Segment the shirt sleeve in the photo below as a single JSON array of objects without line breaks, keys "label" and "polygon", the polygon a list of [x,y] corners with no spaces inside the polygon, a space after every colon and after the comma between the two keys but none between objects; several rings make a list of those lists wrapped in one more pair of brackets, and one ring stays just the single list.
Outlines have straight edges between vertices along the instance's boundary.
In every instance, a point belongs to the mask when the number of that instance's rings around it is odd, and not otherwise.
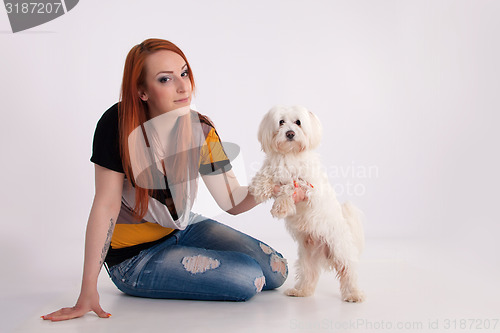
[{"label": "shirt sleeve", "polygon": [[221,141],[217,133],[212,126],[206,137],[204,145],[201,149],[200,156],[200,165],[199,170],[200,174],[205,175],[214,175],[229,171],[232,167],[230,161],[225,152]]},{"label": "shirt sleeve", "polygon": [[124,171],[120,155],[119,146],[119,139],[118,106],[118,102],[104,113],[98,122],[94,133],[93,142],[92,154],[90,161],[98,165],[117,172],[124,173]]}]

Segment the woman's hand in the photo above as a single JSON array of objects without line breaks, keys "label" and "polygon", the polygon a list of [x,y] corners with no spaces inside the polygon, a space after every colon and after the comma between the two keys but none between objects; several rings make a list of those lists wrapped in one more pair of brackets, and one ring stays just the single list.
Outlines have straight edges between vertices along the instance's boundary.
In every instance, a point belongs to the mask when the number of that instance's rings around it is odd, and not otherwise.
[{"label": "woman's hand", "polygon": [[298,202],[305,201],[308,199],[306,193],[302,187],[298,187],[300,188],[297,188],[295,192],[294,192],[292,196],[296,205]]},{"label": "woman's hand", "polygon": [[41,317],[43,320],[60,321],[67,320],[80,317],[91,311],[95,312],[100,318],[108,318],[112,315],[102,309],[99,303],[99,296],[97,290],[86,296],[83,292],[80,296],[75,306],[71,307],[63,308],[59,310]]},{"label": "woman's hand", "polygon": [[[299,202],[307,200],[306,192],[303,188],[299,186],[298,188],[297,186],[292,196],[294,200],[295,205],[296,204]],[[279,185],[275,185],[274,190],[274,195],[277,196],[281,190],[281,186]]]}]

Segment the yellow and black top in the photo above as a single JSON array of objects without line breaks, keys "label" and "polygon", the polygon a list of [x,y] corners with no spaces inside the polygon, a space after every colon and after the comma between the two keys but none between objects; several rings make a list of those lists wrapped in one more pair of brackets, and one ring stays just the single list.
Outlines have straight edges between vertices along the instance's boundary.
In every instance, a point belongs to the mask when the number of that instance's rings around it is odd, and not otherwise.
[{"label": "yellow and black top", "polygon": [[[122,201],[122,206],[116,223],[106,261],[109,267],[115,265],[162,241],[174,233],[175,229],[167,228],[155,223],[144,220],[138,222],[134,220],[131,209]],[[93,147],[91,161],[101,166],[117,172],[124,173],[119,151],[119,137],[118,102],[103,114],[98,123],[94,134]],[[200,122],[205,136],[205,143],[200,149],[199,172],[203,174],[208,174],[218,170],[227,171],[231,169],[231,164],[220,143],[220,139],[214,127],[206,117],[199,115]],[[153,196],[158,200],[168,201],[169,192],[168,189],[159,192],[155,190]],[[166,210],[168,204],[164,202]]]}]

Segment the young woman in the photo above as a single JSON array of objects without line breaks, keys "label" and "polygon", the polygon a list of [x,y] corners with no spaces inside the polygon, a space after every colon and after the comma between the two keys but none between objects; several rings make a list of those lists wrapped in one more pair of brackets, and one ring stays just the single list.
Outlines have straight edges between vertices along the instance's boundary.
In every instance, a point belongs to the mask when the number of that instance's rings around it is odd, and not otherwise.
[{"label": "young woman", "polygon": [[[202,178],[218,205],[230,214],[240,214],[257,205],[245,186],[240,186],[231,169],[230,161],[210,120],[189,108],[194,87],[194,79],[188,62],[182,51],[168,40],[148,39],[131,49],[125,63],[120,102],[108,109],[98,122],[95,133],[91,161],[95,163],[95,195],[87,226],[83,275],[80,295],[75,306],[59,310],[41,317],[46,320],[58,321],[77,318],[93,310],[101,319],[111,316],[100,307],[97,286],[98,276],[103,263],[116,287],[125,293],[141,297],[187,299],[245,301],[262,290],[277,288],[283,284],[288,274],[286,261],[280,254],[266,244],[222,224],[191,212],[192,203],[196,194],[198,175]],[[305,200],[304,192],[299,188],[294,201]]]}]

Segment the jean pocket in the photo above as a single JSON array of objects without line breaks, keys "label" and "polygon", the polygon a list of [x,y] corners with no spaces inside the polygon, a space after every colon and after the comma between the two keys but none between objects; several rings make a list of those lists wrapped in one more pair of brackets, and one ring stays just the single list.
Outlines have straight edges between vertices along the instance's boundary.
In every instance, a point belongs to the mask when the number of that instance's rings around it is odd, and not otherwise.
[{"label": "jean pocket", "polygon": [[140,253],[135,256],[131,258],[127,259],[119,264],[113,266],[110,270],[112,274],[115,278],[118,278],[123,281],[123,279],[127,279],[134,271],[134,269],[133,269],[138,262],[142,257],[142,255],[144,251],[141,251]]}]

